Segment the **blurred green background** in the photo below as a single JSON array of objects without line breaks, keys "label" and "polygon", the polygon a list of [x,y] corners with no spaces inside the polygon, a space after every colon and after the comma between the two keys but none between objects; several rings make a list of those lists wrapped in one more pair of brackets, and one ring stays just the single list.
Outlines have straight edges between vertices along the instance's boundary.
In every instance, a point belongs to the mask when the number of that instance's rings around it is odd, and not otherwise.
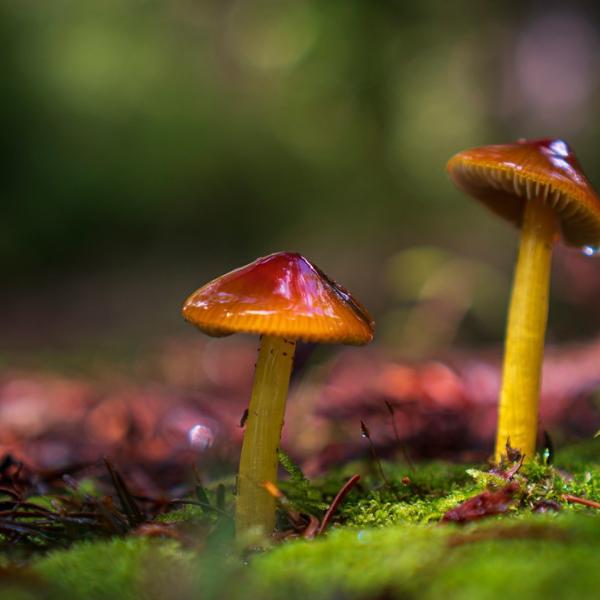
[{"label": "blurred green background", "polygon": [[[511,141],[521,137],[563,137],[573,145],[592,183],[600,187],[599,19],[595,2],[538,2],[298,0],[21,0],[0,3],[0,151],[2,167],[0,237],[1,292],[0,355],[4,364],[17,363],[32,354],[137,352],[155,337],[191,334],[179,315],[180,304],[191,291],[218,274],[276,250],[298,250],[358,295],[379,320],[378,341],[402,355],[417,358],[443,352],[456,345],[498,344],[501,340],[517,234],[452,188],[443,168],[450,155],[468,146]],[[548,339],[559,341],[593,337],[600,328],[600,271],[595,261],[570,250],[557,251]]]}]

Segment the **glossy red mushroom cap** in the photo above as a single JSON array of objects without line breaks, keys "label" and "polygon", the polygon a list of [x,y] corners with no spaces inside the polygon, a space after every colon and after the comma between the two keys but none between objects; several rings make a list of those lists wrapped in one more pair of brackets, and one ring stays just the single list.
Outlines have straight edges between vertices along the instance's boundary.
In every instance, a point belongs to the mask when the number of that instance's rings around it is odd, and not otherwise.
[{"label": "glossy red mushroom cap", "polygon": [[517,225],[521,225],[525,203],[529,200],[543,201],[553,207],[560,222],[563,238],[567,244],[575,246],[595,246],[600,244],[600,199],[583,173],[576,157],[566,142],[558,139],[544,139],[532,141],[523,140],[513,144],[484,146],[460,152],[450,159],[447,168],[453,182],[464,192],[485,204],[494,212]]},{"label": "glossy red mushroom cap", "polygon": [[371,341],[374,333],[374,323],[367,311],[341,286],[333,281],[308,260],[297,253],[280,252],[258,259],[252,263],[217,278],[193,293],[185,302],[183,308],[183,317],[211,336],[223,336],[238,332],[270,335],[307,341],[361,345]]}]

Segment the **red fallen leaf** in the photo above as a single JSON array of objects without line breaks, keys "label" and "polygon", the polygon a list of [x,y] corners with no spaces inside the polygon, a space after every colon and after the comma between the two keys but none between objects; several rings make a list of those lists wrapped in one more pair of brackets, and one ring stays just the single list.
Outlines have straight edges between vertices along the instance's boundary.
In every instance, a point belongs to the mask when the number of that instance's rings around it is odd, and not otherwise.
[{"label": "red fallen leaf", "polygon": [[442,522],[451,522],[462,523],[506,512],[513,500],[514,493],[518,491],[519,487],[517,483],[511,483],[497,491],[486,491],[467,500],[454,508],[447,511],[442,518]]}]

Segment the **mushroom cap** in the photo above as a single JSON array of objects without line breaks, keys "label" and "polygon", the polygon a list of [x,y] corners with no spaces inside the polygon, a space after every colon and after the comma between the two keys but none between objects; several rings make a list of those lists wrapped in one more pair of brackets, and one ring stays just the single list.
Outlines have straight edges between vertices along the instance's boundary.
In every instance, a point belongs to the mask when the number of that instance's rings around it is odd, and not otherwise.
[{"label": "mushroom cap", "polygon": [[210,336],[225,336],[237,332],[269,335],[314,342],[337,343],[360,345],[371,342],[374,332],[374,322],[365,308],[353,298],[349,292],[332,280],[308,260],[297,253],[280,252],[264,257],[215,279],[192,294],[185,302],[183,308],[183,317]]},{"label": "mushroom cap", "polygon": [[513,144],[483,146],[463,151],[452,157],[446,166],[452,180],[460,189],[484,204],[494,212],[520,227],[522,222],[526,200],[534,199],[543,201],[553,207],[559,221],[564,241],[571,246],[595,246],[600,244],[600,199],[583,173],[578,161],[567,143],[559,139],[543,139],[534,141],[522,140]]}]

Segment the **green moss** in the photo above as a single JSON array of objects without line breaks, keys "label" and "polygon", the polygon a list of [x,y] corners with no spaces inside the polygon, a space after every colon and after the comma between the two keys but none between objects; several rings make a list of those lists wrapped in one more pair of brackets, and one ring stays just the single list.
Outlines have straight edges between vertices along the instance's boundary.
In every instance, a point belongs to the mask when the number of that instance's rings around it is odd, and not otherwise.
[{"label": "green moss", "polygon": [[405,526],[401,528],[354,530],[342,529],[332,532],[326,539],[318,540],[310,545],[306,542],[295,542],[287,544],[256,560],[253,565],[253,585],[265,595],[276,591],[276,598],[294,598],[299,597],[324,598],[331,597],[336,593],[342,593],[344,597],[359,597],[386,589],[399,571],[409,581],[427,560],[436,559],[431,553],[439,554],[441,547],[439,540],[444,534],[443,530],[416,526]]},{"label": "green moss", "polygon": [[358,527],[373,526],[387,526],[399,522],[416,523],[426,523],[439,520],[447,510],[454,507],[476,493],[484,489],[485,482],[474,480],[463,465],[454,465],[447,463],[435,462],[425,465],[419,465],[415,472],[407,474],[406,468],[387,464],[383,467],[391,483],[392,490],[384,486],[369,492],[361,498],[345,502],[340,511],[345,525]]},{"label": "green moss", "polygon": [[160,515],[156,517],[155,521],[165,523],[179,523],[193,521],[199,521],[206,517],[206,510],[199,506],[190,504]]},{"label": "green moss", "polygon": [[460,529],[454,526],[404,525],[383,529],[337,530],[325,539],[310,543],[304,541],[287,544],[256,560],[253,565],[253,588],[271,598],[323,598],[342,597],[346,599],[370,597],[387,591],[391,597],[432,599],[445,597],[454,598],[591,598],[600,584],[600,572],[593,566],[600,546],[600,520],[581,515],[549,516],[531,515],[516,522],[509,520],[495,521]]},{"label": "green moss", "polygon": [[591,544],[581,538],[569,541],[543,539],[538,541],[532,540],[489,541],[465,546],[445,556],[443,565],[434,570],[430,585],[422,597],[430,600],[446,597],[468,600],[479,600],[503,598],[507,595],[512,598],[566,599],[595,597],[600,583],[595,557],[600,547],[597,539]]},{"label": "green moss", "polygon": [[175,599],[188,597],[193,555],[182,550],[176,542],[136,537],[125,539],[114,539],[110,541],[78,544],[69,550],[53,552],[34,565],[33,572],[49,582],[54,598],[84,598],[88,600],[112,598],[136,600],[142,598],[171,598]]},{"label": "green moss", "polygon": [[587,469],[589,465],[600,464],[600,439],[596,438],[583,441],[562,448],[557,451],[555,461],[556,465],[560,468],[577,471],[583,471]]},{"label": "green moss", "polygon": [[[591,598],[600,586],[600,570],[594,565],[600,550],[600,511],[564,502],[564,493],[600,501],[600,468],[573,451],[557,455],[557,465],[577,465],[570,475],[541,461],[523,465],[513,479],[520,487],[509,513],[460,527],[438,523],[445,512],[486,489],[500,489],[507,480],[480,468],[438,462],[420,465],[412,473],[405,465],[383,464],[390,485],[384,485],[375,469],[345,498],[327,535],[314,540],[296,540],[274,545],[268,552],[250,557],[237,553],[233,544],[230,519],[221,518],[222,508],[207,513],[199,506],[187,505],[157,518],[158,522],[177,523],[177,530],[194,549],[187,550],[173,540],[132,537],[84,542],[33,560],[25,582],[18,578],[0,588],[0,598],[34,598],[39,587],[50,600],[110,598],[230,599],[263,598],[289,600],[304,598],[349,600],[376,597],[428,600],[443,598],[472,600],[515,597],[537,600],[552,598]],[[319,515],[352,472],[365,472],[365,465],[354,465],[310,483],[297,471],[282,487],[291,501],[316,506]],[[561,503],[561,512],[542,515],[532,513],[532,507],[542,499]],[[205,490],[211,506],[216,506],[214,489]],[[583,457],[589,457],[590,447],[583,447]],[[4,566],[9,570],[14,567],[5,557]]]},{"label": "green moss", "polygon": [[17,583],[2,583],[0,586],[0,600],[36,600],[41,597],[38,595],[41,590],[35,589],[35,586],[31,586],[32,589],[28,589],[21,584]]},{"label": "green moss", "polygon": [[600,573],[595,565],[600,546],[600,519],[580,514],[540,515],[529,514],[516,519],[497,519],[464,527],[415,524],[404,524],[381,528],[339,528],[323,538],[311,541],[300,540],[283,543],[267,553],[255,556],[248,565],[230,552],[205,551],[198,557],[171,541],[138,538],[81,544],[68,551],[55,552],[37,564],[33,571],[45,580],[51,598],[172,598],[176,600],[191,598],[266,598],[292,600],[296,598],[343,598],[347,600],[367,598],[386,593],[392,598],[409,598],[431,600],[444,597],[462,599],[520,597],[534,600],[552,598],[591,598],[600,584]]},{"label": "green moss", "polygon": [[403,522],[408,523],[428,523],[432,521],[439,521],[445,512],[466,500],[473,492],[469,489],[464,490],[457,490],[441,498],[417,499],[412,501],[392,502],[385,502],[376,497],[361,501],[345,510],[344,514],[347,518],[347,525],[357,527],[381,527]]},{"label": "green moss", "polygon": [[406,476],[410,480],[409,489],[414,493],[445,493],[450,489],[458,487],[471,482],[471,478],[467,472],[467,467],[463,464],[459,464],[440,461],[434,461],[430,462],[417,464],[413,472],[403,463],[385,463],[383,467],[388,476],[396,481],[400,481]]},{"label": "green moss", "polygon": [[284,451],[278,449],[278,460],[281,465],[289,475],[289,480],[278,484],[294,508],[302,512],[317,514],[324,512],[328,505],[324,501],[327,491],[311,484],[302,471]]}]

